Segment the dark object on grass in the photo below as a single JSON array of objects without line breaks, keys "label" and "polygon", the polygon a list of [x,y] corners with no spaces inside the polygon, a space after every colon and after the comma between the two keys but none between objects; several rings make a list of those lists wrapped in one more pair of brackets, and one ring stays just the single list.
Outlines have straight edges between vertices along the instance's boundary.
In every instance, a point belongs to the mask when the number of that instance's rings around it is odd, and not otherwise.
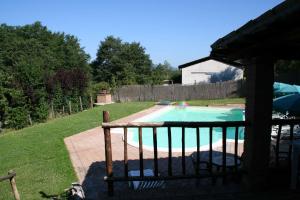
[{"label": "dark object on grass", "polygon": [[73,185],[68,189],[67,190],[67,194],[68,200],[84,200],[85,198],[85,196],[84,191],[82,187],[82,185],[76,182],[71,184]]}]

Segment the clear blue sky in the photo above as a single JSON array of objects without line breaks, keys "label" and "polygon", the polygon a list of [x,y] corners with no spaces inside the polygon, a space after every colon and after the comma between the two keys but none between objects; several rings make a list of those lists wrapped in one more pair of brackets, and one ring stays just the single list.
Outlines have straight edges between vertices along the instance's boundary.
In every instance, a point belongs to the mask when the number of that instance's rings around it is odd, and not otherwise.
[{"label": "clear blue sky", "polygon": [[244,24],[254,18],[283,1],[281,0],[171,0],[104,0],[51,0],[47,1],[43,0],[1,0],[0,5],[0,23],[5,23],[9,25],[19,25],[30,24],[36,21],[40,21],[51,30],[63,32],[77,36],[88,54],[94,59],[100,42],[108,35],[113,35],[119,37],[124,41],[130,42],[135,41],[140,42],[150,56],[154,63],[162,62],[166,60],[170,62],[172,66],[176,67],[181,64],[209,55],[210,49],[210,45],[216,40]]}]

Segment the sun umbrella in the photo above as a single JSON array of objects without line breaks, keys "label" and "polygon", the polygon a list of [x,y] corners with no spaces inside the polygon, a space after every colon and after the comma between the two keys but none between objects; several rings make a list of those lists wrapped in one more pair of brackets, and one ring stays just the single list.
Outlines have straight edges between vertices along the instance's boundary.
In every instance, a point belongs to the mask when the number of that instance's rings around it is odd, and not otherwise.
[{"label": "sun umbrella", "polygon": [[288,95],[274,99],[273,102],[273,109],[276,111],[284,113],[288,112],[289,114],[293,115],[300,116],[300,94],[292,94]]},{"label": "sun umbrella", "polygon": [[274,82],[273,87],[274,91],[276,91],[280,89],[280,83],[278,82]]},{"label": "sun umbrella", "polygon": [[275,82],[273,86],[274,90],[274,93],[277,94],[284,94],[299,93],[299,92],[295,86],[293,85],[287,84],[285,83]]},{"label": "sun umbrella", "polygon": [[300,92],[300,86],[298,85],[293,85],[297,90],[299,94]]}]

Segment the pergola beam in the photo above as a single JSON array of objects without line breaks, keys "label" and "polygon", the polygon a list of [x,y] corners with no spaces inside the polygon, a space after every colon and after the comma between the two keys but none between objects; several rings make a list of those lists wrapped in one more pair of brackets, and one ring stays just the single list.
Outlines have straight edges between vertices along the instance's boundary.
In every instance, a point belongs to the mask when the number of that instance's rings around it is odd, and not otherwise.
[{"label": "pergola beam", "polygon": [[254,58],[256,59],[249,60],[246,66],[247,82],[246,86],[247,90],[246,99],[246,112],[245,120],[252,125],[246,127],[244,148],[245,156],[245,166],[247,173],[245,180],[245,182],[249,189],[263,189],[266,184],[266,177],[268,168],[270,152],[270,139],[272,115],[272,110],[274,71],[274,65],[272,60],[267,58]]}]

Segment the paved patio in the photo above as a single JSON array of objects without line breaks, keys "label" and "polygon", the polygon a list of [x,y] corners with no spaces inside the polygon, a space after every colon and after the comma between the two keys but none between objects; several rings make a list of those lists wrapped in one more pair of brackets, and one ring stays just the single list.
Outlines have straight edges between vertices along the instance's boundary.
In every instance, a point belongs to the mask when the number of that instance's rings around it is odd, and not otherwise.
[{"label": "paved patio", "polygon": [[[212,188],[211,179],[201,179],[201,181],[193,180],[167,181],[166,188],[160,190],[150,191],[136,192],[129,188],[127,182],[121,182],[115,183],[115,193],[114,197],[107,197],[107,186],[103,179],[105,175],[105,157],[103,129],[100,127],[92,129],[67,138],[64,140],[70,155],[71,160],[76,173],[79,180],[83,186],[88,199],[147,199],[195,199],[201,196],[205,199],[210,199],[209,196],[216,196],[220,195],[220,199],[229,199],[229,197],[236,197],[232,194],[244,196],[237,191],[241,191],[240,185],[232,182],[226,185],[222,185],[220,179]],[[112,134],[113,168],[115,176],[122,176],[124,172],[123,161],[123,144],[122,135],[118,134]],[[138,148],[128,145],[128,157],[129,169],[139,169],[139,153]],[[160,109],[165,106],[155,106],[151,108],[118,120],[118,122],[129,122]],[[158,152],[159,173],[163,175],[167,173],[167,168],[168,156],[167,152]],[[181,153],[173,153],[173,174],[181,174]],[[144,150],[144,168],[153,168],[153,151]],[[194,174],[194,169],[190,156],[191,152],[186,154],[186,166],[187,174]],[[233,153],[233,144],[228,142],[227,153]],[[243,143],[239,144],[239,154],[243,153]],[[216,151],[221,150],[221,146],[214,148]]]}]

